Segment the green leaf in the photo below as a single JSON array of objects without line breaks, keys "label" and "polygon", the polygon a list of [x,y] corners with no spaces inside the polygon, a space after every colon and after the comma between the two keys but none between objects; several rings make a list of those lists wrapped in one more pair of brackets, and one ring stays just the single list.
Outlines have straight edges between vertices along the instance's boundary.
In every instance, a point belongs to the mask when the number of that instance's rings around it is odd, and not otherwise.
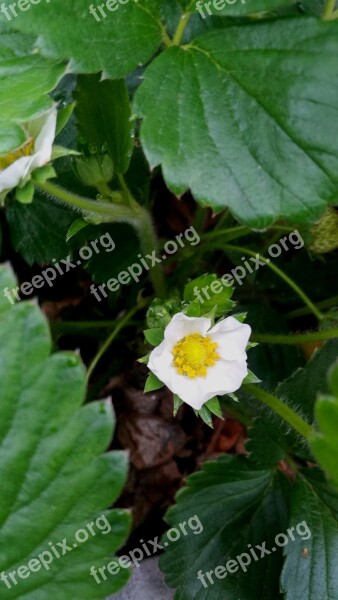
[{"label": "green leaf", "polygon": [[[97,18],[89,12],[90,4],[83,5],[83,0],[74,0],[67,6],[63,0],[53,0],[49,3],[42,1],[24,12],[18,11],[18,15],[15,19],[15,29],[38,35],[37,45],[45,55],[58,59],[71,59],[72,71],[91,73],[102,71],[115,78],[122,77],[130,72],[140,64],[144,64],[158,49],[162,36],[159,17],[159,0],[130,1],[123,5],[116,2],[111,10],[104,9],[105,17],[101,15],[99,10],[96,11]],[[0,20],[6,21],[5,15],[0,14]],[[11,4],[11,0],[4,0],[7,6]],[[97,2],[91,6],[97,7]]]},{"label": "green leaf", "polygon": [[[237,0],[231,3],[226,3],[226,0],[224,0],[224,7],[219,9],[216,3],[211,2],[208,9],[205,2],[201,2],[201,12],[198,11],[203,18],[209,17],[209,10],[213,16],[241,16],[264,12],[266,11],[270,13],[279,8],[295,4],[295,0]],[[182,0],[182,5],[187,6],[191,4],[190,0]],[[195,2],[193,6],[197,12],[197,2]]]},{"label": "green leaf", "polygon": [[215,310],[214,315],[215,317],[224,315],[227,312],[234,306],[234,302],[230,300],[234,290],[232,287],[227,286],[213,274],[205,274],[187,283],[184,289],[184,300],[190,303],[185,312],[189,316],[201,316]]},{"label": "green leaf", "polygon": [[[119,589],[128,580],[128,572],[123,569],[116,575],[105,580],[99,585],[89,571],[92,564],[97,569],[109,564],[112,560],[111,553],[122,545],[129,531],[130,517],[125,510],[106,510],[119,496],[126,479],[128,461],[124,452],[103,453],[112,441],[114,420],[110,401],[95,402],[82,406],[86,388],[85,372],[80,359],[75,353],[65,352],[50,355],[51,341],[45,317],[35,303],[21,302],[12,306],[0,295],[0,344],[1,412],[0,437],[1,448],[0,469],[2,481],[6,482],[0,501],[0,558],[1,570],[8,574],[17,571],[17,586],[13,581],[10,587],[1,581],[2,596],[11,600],[47,600],[58,596],[65,600],[99,600]],[[15,287],[15,279],[7,268],[0,267],[0,287]],[[68,550],[65,555],[58,545],[67,539]],[[60,551],[58,559],[52,553],[52,546]],[[44,568],[39,554],[50,564]],[[94,533],[90,533],[90,524]]]},{"label": "green leaf", "polygon": [[337,138],[331,124],[337,118],[338,70],[338,23],[325,23],[313,18],[303,17],[264,22],[214,30],[203,35],[188,46],[170,48],[157,58],[145,72],[144,81],[136,94],[135,111],[143,120],[141,132],[144,150],[152,168],[161,163],[167,185],[180,196],[189,188],[199,203],[220,210],[228,206],[240,221],[256,227],[264,227],[282,216],[293,222],[310,222],[320,216],[327,202],[335,202],[338,189],[338,155]]},{"label": "green leaf", "polygon": [[204,573],[213,570],[244,553],[249,553],[248,544],[255,545],[266,541],[267,548],[271,548],[276,534],[286,529],[288,509],[284,497],[287,485],[286,480],[279,474],[274,475],[271,470],[249,470],[247,459],[235,457],[226,456],[214,462],[204,463],[201,471],[187,478],[186,487],[178,493],[176,505],[168,511],[166,519],[170,526],[175,527],[191,518],[199,519],[203,530],[197,534],[190,534],[177,540],[174,545],[170,545],[161,559],[161,567],[165,574],[167,585],[177,588],[176,597],[182,600],[218,600],[223,597],[229,600],[258,600],[274,600],[281,599],[279,592],[279,575],[282,564],[282,548],[256,562],[252,558],[245,574],[237,565],[238,569],[219,580],[213,573],[213,586],[205,575],[206,588],[197,577],[200,570]]},{"label": "green leaf", "polygon": [[146,341],[150,344],[155,347],[160,345],[164,338],[164,333],[163,328],[154,328],[150,329],[144,330],[144,334]]},{"label": "green leaf", "polygon": [[10,226],[12,241],[17,252],[19,252],[29,265],[35,263],[42,264],[55,258],[57,260],[64,258],[69,254],[69,248],[66,243],[66,234],[71,224],[74,220],[74,213],[70,211],[62,206],[50,201],[47,197],[36,192],[33,203],[27,205],[23,205],[13,201],[9,202],[6,207],[6,216]]},{"label": "green leaf", "polygon": [[[88,240],[94,240],[106,233],[110,235],[115,244],[115,248],[113,252],[103,252],[94,255],[86,264],[86,268],[92,276],[94,281],[107,283],[110,279],[115,279],[114,285],[117,289],[126,290],[129,285],[138,285],[144,275],[144,273],[135,267],[135,263],[139,264],[139,260],[137,256],[139,252],[139,241],[135,231],[130,225],[122,223],[116,224],[109,223],[96,226],[92,225],[77,234],[76,240],[77,247],[81,247],[81,243],[86,244]],[[134,274],[130,276],[129,266]],[[121,280],[117,279],[122,275]],[[130,282],[126,283],[129,277]]]},{"label": "green leaf", "polygon": [[[283,589],[286,593],[285,600],[298,600],[302,599],[317,600],[335,600],[337,596],[338,566],[337,560],[338,544],[338,494],[326,484],[321,473],[315,470],[308,470],[303,473],[303,477],[299,479],[294,487],[291,498],[291,514],[289,527],[296,527],[302,522],[303,540],[297,535],[295,541],[285,547],[286,560],[283,571],[281,583]],[[306,531],[309,530],[311,537]]]},{"label": "green leaf", "polygon": [[155,298],[149,307],[147,314],[147,323],[149,328],[160,328],[164,329],[168,325],[172,318],[173,314],[179,310],[178,302],[174,299],[170,299],[165,301]]},{"label": "green leaf", "polygon": [[151,392],[159,389],[163,387],[164,385],[156,376],[155,374],[151,373],[150,373],[146,381],[144,392]]},{"label": "green leaf", "polygon": [[131,157],[133,145],[133,126],[130,121],[131,114],[126,84],[124,80],[101,80],[100,74],[79,76],[75,97],[77,101],[75,112],[79,123],[79,129],[89,145],[97,148],[98,152],[102,151],[103,146],[113,161],[116,172],[123,174],[127,171]]}]

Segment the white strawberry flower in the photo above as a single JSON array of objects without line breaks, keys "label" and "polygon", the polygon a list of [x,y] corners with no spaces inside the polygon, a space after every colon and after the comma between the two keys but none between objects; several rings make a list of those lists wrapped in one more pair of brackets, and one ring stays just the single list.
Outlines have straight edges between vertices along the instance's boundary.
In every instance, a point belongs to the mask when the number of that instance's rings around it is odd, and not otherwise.
[{"label": "white strawberry flower", "polygon": [[240,323],[236,318],[230,316],[213,326],[210,318],[202,317],[195,318],[187,316],[183,313],[177,313],[165,329],[163,342],[151,352],[148,364],[149,369],[175,394],[182,400],[194,408],[198,410],[209,400],[215,396],[234,392],[239,389],[248,373],[246,349],[251,333],[250,325]]},{"label": "white strawberry flower", "polygon": [[51,160],[52,152],[52,147],[56,132],[57,110],[55,105],[51,109],[28,122],[22,125],[27,138],[23,145],[6,155],[0,155],[0,194],[4,195],[9,191],[20,185],[24,185],[29,179],[32,171],[47,164]]}]

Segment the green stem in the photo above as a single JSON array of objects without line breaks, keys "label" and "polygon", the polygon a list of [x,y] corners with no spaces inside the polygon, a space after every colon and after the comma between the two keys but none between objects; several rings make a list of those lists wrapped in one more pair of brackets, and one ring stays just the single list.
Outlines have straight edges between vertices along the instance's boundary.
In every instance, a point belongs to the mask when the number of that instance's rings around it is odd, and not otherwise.
[{"label": "green stem", "polygon": [[336,0],[327,0],[326,3],[325,7],[323,11],[322,18],[324,20],[332,20],[334,17],[335,10],[336,4]]},{"label": "green stem", "polygon": [[[153,256],[154,250],[157,254],[159,247],[158,241],[151,217],[146,209],[139,207],[139,223],[138,227],[139,231],[139,235],[142,251],[149,256]],[[149,272],[157,297],[162,298],[166,298],[166,285],[161,263],[155,263]]]},{"label": "green stem", "polygon": [[[78,209],[88,214],[95,214],[107,221],[116,222],[126,222],[133,226],[137,232],[141,243],[142,251],[150,255],[158,248],[158,242],[151,217],[146,209],[139,205],[130,193],[125,183],[123,177],[120,181],[123,188],[123,197],[121,193],[121,198],[127,199],[130,205],[98,201],[82,197],[65,190],[57,185],[48,181],[37,186],[43,191],[62,201],[68,205]],[[165,297],[165,282],[162,270],[161,265],[156,263],[149,271],[149,275],[153,285],[155,292],[158,297]]]},{"label": "green stem", "polygon": [[101,347],[95,356],[88,368],[87,375],[87,380],[88,382],[92,374],[98,363],[118,334],[131,320],[134,314],[146,306],[148,302],[144,301],[131,309],[117,324],[111,333]]},{"label": "green stem", "polygon": [[179,22],[172,41],[172,45],[180,45],[181,42],[186,28],[192,15],[192,13],[188,12],[184,12],[180,18]]},{"label": "green stem", "polygon": [[243,386],[250,394],[275,412],[284,420],[288,423],[301,435],[308,441],[313,434],[315,430],[293,410],[275,396],[258,387],[257,385],[247,384]]},{"label": "green stem", "polygon": [[[243,226],[236,226],[234,227],[227,228],[220,230],[214,230],[203,235],[203,241],[208,241],[213,240],[219,238],[223,238],[228,236],[234,234],[234,235],[239,234],[238,238],[242,235],[248,235],[253,232],[247,227]],[[237,238],[232,238],[235,239]]]},{"label": "green stem", "polygon": [[[295,282],[273,263],[270,260],[259,254],[259,258],[272,270],[292,288],[295,292],[303,301],[317,318],[318,320],[322,320],[324,316],[317,308],[314,304]],[[256,257],[257,253],[242,247],[224,244],[222,247],[229,250],[245,254],[249,256]]]},{"label": "green stem", "polygon": [[279,334],[275,335],[269,334],[253,334],[250,339],[254,342],[273,344],[291,345],[311,342],[322,341],[335,338],[338,338],[338,328],[333,328],[333,329],[314,332],[307,333],[303,334],[293,334],[287,335]]},{"label": "green stem", "polygon": [[[317,308],[322,309],[326,309],[338,306],[338,296],[333,297],[317,303],[316,304]],[[285,318],[292,319],[301,316],[307,315],[307,314],[312,311],[309,311],[308,307],[301,307],[303,308],[296,309],[287,313]]]},{"label": "green stem", "polygon": [[166,30],[163,27],[162,32],[162,40],[163,42],[166,47],[170,47],[174,44],[173,43]]}]

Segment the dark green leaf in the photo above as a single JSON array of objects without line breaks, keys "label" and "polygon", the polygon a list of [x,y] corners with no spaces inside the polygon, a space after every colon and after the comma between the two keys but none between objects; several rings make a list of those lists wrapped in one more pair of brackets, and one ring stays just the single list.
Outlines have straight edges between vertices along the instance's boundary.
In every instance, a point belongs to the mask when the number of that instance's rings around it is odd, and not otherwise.
[{"label": "dark green leaf", "polygon": [[33,203],[26,205],[22,205],[15,201],[8,202],[6,209],[6,214],[10,227],[12,240],[15,248],[22,256],[28,264],[32,265],[34,262],[42,264],[55,258],[57,260],[64,258],[69,254],[69,248],[66,243],[66,234],[71,224],[74,220],[74,213],[62,206],[53,202],[47,197],[36,192]]},{"label": "dark green leaf", "polygon": [[[115,3],[111,10],[106,9],[104,4],[101,5],[105,18],[97,8],[96,15],[89,12],[90,6],[97,7],[97,3],[84,5],[82,0],[75,0],[68,4],[61,0],[53,0],[49,3],[42,1],[24,12],[20,11],[15,19],[15,29],[38,35],[37,45],[45,54],[57,59],[71,59],[72,70],[81,73],[94,73],[102,71],[115,78],[122,77],[133,70],[139,64],[144,64],[156,51],[160,44],[162,36],[158,13],[159,0],[143,0],[139,2],[132,0],[125,4]],[[0,13],[0,21],[6,21],[6,17]],[[7,6],[11,4],[11,0],[4,0]]]},{"label": "dark green leaf", "polygon": [[319,472],[309,470],[304,472],[304,477],[298,479],[291,496],[291,514],[289,527],[293,527],[303,532],[303,537],[296,536],[296,540],[285,547],[286,560],[283,571],[281,583],[283,589],[286,593],[285,600],[298,600],[302,599],[311,600],[336,600],[338,580],[338,565],[337,561],[338,545],[338,495],[325,482]]},{"label": "dark green leaf", "polygon": [[204,463],[201,471],[187,478],[187,486],[177,495],[177,503],[167,514],[167,520],[170,525],[175,527],[195,516],[202,523],[203,531],[194,535],[182,536],[175,544],[169,546],[161,560],[161,568],[165,572],[167,584],[178,589],[175,597],[181,600],[218,600],[223,597],[229,600],[274,600],[281,599],[279,592],[279,575],[282,564],[282,553],[281,549],[256,562],[252,557],[246,573],[242,572],[238,564],[233,574],[229,572],[220,580],[212,573],[213,585],[204,577],[205,582],[210,584],[206,588],[197,577],[200,570],[204,573],[213,570],[244,553],[249,553],[248,544],[255,545],[266,541],[267,548],[271,548],[276,534],[286,529],[288,512],[284,497],[286,482],[279,474],[274,477],[270,470],[250,470],[246,459],[236,457],[224,456],[216,462]]},{"label": "dark green leaf", "polygon": [[338,23],[325,23],[313,18],[303,17],[264,22],[208,32],[186,47],[167,49],[145,72],[145,80],[137,92],[135,110],[144,119],[141,134],[146,155],[152,167],[161,164],[166,182],[173,191],[181,195],[189,188],[199,203],[219,210],[228,206],[239,220],[256,227],[264,227],[282,216],[293,222],[310,222],[319,217],[327,202],[336,201],[338,188],[338,157],[337,138],[331,124],[337,117],[338,71]]},{"label": "dark green leaf", "polygon": [[79,76],[75,97],[77,101],[75,112],[78,120],[80,131],[89,145],[101,152],[103,148],[108,152],[113,162],[115,171],[122,174],[127,171],[132,153],[133,143],[133,127],[130,120],[131,114],[127,89],[124,80],[101,80],[100,74]]}]

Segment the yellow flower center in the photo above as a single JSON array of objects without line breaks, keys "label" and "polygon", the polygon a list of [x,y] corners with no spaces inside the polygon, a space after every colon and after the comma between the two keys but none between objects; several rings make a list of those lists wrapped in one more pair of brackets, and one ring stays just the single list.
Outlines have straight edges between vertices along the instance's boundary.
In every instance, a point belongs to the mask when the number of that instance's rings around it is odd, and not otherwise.
[{"label": "yellow flower center", "polygon": [[21,157],[31,155],[34,148],[34,140],[35,139],[31,138],[26,141],[21,146],[10,152],[6,154],[0,155],[0,170],[3,170],[8,167]]},{"label": "yellow flower center", "polygon": [[174,347],[172,351],[174,358],[173,363],[178,373],[193,379],[199,376],[205,377],[207,373],[207,368],[214,365],[220,357],[216,351],[218,344],[212,341],[210,337],[203,337],[198,332],[187,336],[180,340]]}]

